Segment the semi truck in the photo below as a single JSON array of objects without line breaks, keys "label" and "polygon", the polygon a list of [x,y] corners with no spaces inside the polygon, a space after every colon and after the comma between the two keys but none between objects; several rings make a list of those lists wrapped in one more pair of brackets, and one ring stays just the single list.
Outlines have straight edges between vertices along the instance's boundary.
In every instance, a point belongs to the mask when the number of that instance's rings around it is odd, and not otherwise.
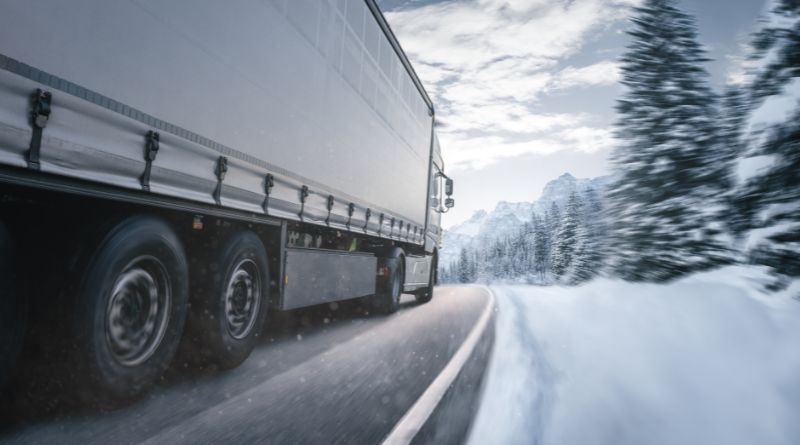
[{"label": "semi truck", "polygon": [[[442,237],[441,215],[453,206],[453,182],[446,174],[437,135],[433,103],[374,0],[242,0],[238,2],[130,0],[1,0],[0,25],[0,322],[2,357],[0,379],[8,377],[27,331],[60,344],[75,367],[75,385],[107,401],[139,396],[161,376],[179,350],[224,369],[242,364],[256,345],[270,313],[358,298],[384,313],[397,310],[401,293],[412,293],[421,304],[431,300],[437,279],[437,252]],[[35,313],[37,323],[25,323]]]}]

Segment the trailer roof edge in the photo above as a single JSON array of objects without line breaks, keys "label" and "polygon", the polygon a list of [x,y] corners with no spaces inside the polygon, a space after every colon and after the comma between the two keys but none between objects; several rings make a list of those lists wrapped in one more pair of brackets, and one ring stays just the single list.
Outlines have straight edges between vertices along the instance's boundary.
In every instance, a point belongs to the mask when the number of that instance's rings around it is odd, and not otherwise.
[{"label": "trailer roof edge", "polygon": [[395,51],[400,58],[402,63],[412,79],[412,80],[428,106],[432,115],[435,115],[435,109],[432,101],[403,49],[378,5],[375,0],[365,0],[365,2]]}]

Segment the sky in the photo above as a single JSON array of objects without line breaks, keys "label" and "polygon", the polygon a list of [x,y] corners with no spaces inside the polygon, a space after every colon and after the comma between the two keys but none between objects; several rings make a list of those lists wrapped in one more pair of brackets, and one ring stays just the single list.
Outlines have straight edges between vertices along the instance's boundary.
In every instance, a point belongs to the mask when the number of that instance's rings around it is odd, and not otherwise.
[{"label": "sky", "polygon": [[[446,228],[468,219],[478,209],[492,210],[499,201],[531,201],[538,198],[545,184],[567,171],[577,177],[594,177],[609,174],[608,156],[614,146],[613,130],[615,100],[621,93],[617,62],[626,47],[631,8],[642,0],[377,0],[435,104],[447,174],[454,179],[456,205],[443,219]],[[739,78],[747,36],[755,29],[759,15],[766,11],[766,0],[681,0],[678,6],[696,17],[701,41],[713,60],[706,67],[716,89]]]}]

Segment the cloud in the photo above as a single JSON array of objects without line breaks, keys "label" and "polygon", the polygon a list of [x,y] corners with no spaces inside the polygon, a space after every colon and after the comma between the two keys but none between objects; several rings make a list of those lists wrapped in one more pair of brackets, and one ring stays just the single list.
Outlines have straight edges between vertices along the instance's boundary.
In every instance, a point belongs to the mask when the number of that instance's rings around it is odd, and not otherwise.
[{"label": "cloud", "polygon": [[609,61],[603,61],[598,63],[580,68],[568,67],[561,71],[551,84],[552,89],[565,89],[582,86],[588,86],[609,85],[617,83],[620,80],[619,67],[617,63]]},{"label": "cloud", "polygon": [[446,132],[440,135],[443,146],[458,147],[448,152],[446,160],[448,168],[463,169],[479,169],[490,165],[503,159],[532,154],[545,155],[564,150],[587,153],[593,153],[611,148],[614,144],[613,132],[609,129],[580,125],[586,120],[572,115],[530,115],[525,118],[526,122],[538,127],[542,131],[530,133],[508,133],[504,136],[498,133],[490,136],[470,136],[456,132]]},{"label": "cloud", "polygon": [[584,66],[563,67],[564,60],[579,53],[587,41],[601,31],[627,17],[630,8],[637,0],[447,0],[418,7],[412,3],[385,14],[437,106],[437,115],[443,125],[439,132],[450,165],[479,168],[499,158],[531,153],[549,153],[559,150],[591,151],[608,147],[610,143],[610,130],[588,126],[584,113],[550,113],[535,109],[543,97],[557,91],[561,94],[572,89],[610,85],[618,81],[618,66],[613,60],[600,61]]},{"label": "cloud", "polygon": [[560,132],[559,135],[563,140],[572,146],[575,150],[588,153],[593,153],[598,151],[607,150],[613,147],[615,141],[612,130],[605,128],[597,128],[582,126],[581,127],[573,128]]}]

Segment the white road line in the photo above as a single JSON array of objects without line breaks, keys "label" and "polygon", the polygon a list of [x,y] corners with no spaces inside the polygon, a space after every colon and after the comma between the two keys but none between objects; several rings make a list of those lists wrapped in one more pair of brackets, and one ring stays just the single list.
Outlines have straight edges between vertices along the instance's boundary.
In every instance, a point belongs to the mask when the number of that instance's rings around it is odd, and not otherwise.
[{"label": "white road line", "polygon": [[436,378],[420,397],[395,426],[383,442],[383,445],[406,445],[410,443],[431,415],[468,360],[485,330],[488,324],[495,306],[495,298],[492,292],[488,287],[482,286],[490,298],[478,321],[458,350]]}]

